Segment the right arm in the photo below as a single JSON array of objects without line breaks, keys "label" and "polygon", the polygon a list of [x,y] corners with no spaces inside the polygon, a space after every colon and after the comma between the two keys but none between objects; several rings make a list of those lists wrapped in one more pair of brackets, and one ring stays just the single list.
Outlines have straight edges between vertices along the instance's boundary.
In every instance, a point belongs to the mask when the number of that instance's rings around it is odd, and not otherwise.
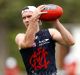
[{"label": "right arm", "polygon": [[38,7],[37,8],[33,13],[33,14],[29,22],[29,25],[26,31],[24,41],[22,44],[22,47],[27,47],[25,48],[30,47],[32,47],[33,44],[35,39],[35,33],[36,35],[38,28],[39,30],[39,19],[40,15],[44,13],[45,12],[41,12],[41,11],[44,7],[44,5],[42,5]]},{"label": "right arm", "polygon": [[[32,47],[32,45],[35,39],[35,35],[37,31],[38,27],[39,29],[39,24],[38,23],[40,15],[44,13],[45,12],[41,12],[41,11],[44,7],[44,5],[42,5],[38,7],[35,11],[34,13],[33,11],[33,14],[30,20],[29,21],[29,25],[26,31],[23,41],[21,41],[21,44],[19,41],[18,44],[21,48],[25,48]],[[17,39],[20,41],[20,37]]]}]

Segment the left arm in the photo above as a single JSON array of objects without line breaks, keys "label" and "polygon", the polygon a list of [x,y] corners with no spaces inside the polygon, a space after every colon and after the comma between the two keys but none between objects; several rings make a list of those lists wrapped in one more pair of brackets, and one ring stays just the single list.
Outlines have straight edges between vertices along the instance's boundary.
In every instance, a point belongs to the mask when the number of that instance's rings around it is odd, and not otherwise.
[{"label": "left arm", "polygon": [[69,31],[60,23],[58,19],[54,21],[54,23],[56,30],[55,28],[53,32],[53,29],[51,32],[52,38],[56,40],[58,43],[69,46],[73,45],[75,42],[73,37]]}]

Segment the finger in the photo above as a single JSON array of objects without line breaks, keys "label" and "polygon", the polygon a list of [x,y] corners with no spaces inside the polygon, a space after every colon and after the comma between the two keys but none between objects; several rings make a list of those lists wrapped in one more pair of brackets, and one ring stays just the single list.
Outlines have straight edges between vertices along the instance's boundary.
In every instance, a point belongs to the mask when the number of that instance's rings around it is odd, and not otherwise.
[{"label": "finger", "polygon": [[44,12],[40,12],[40,14],[45,14],[49,12],[46,11]]},{"label": "finger", "polygon": [[41,11],[42,10],[44,10],[45,6],[46,5],[42,5],[37,8]]},{"label": "finger", "polygon": [[41,5],[36,8],[41,8],[45,6],[46,5]]}]

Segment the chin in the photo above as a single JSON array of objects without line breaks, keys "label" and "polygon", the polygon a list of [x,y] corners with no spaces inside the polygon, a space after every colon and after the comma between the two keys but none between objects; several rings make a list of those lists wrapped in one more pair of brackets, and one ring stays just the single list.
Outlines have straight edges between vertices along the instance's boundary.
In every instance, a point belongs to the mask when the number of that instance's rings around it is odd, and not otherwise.
[{"label": "chin", "polygon": [[30,25],[28,24],[24,26],[26,27],[26,28]]}]

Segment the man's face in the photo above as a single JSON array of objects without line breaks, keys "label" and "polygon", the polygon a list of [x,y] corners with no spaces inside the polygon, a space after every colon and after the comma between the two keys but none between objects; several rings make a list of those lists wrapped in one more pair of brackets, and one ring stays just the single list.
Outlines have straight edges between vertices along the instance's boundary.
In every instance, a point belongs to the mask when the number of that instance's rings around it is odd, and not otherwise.
[{"label": "man's face", "polygon": [[[33,13],[32,11],[25,11],[26,9],[22,11],[21,15],[22,14],[23,23],[24,23],[24,25],[26,26],[26,29],[28,26],[29,25],[29,20],[30,20],[30,18],[31,18]],[[28,9],[27,10],[28,10]]]}]

